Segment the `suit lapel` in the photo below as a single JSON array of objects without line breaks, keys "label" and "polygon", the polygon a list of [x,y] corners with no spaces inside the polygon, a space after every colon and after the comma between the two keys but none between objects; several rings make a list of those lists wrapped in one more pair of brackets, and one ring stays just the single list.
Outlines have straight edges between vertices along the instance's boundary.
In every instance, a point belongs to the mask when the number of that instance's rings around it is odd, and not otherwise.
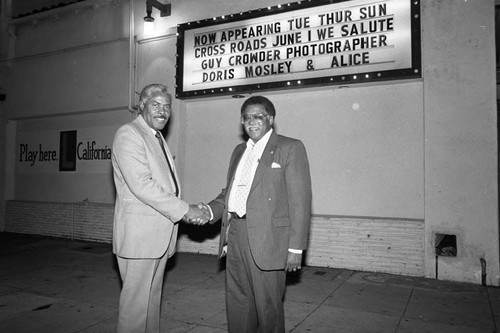
[{"label": "suit lapel", "polygon": [[[228,187],[226,187],[230,190],[228,192],[230,191],[235,178],[235,174],[240,161],[246,148],[246,144],[244,143],[236,147],[236,151],[235,151],[233,159],[231,162],[228,177]],[[227,194],[226,198],[230,197]]]},{"label": "suit lapel", "polygon": [[[179,184],[179,182],[174,162],[167,144],[162,135],[163,144],[168,157],[169,161],[166,160],[161,147],[153,131],[147,124],[141,115],[138,115],[136,121],[141,131],[142,131],[146,141],[149,146],[153,146],[155,151],[157,155],[157,159],[161,160],[170,174],[170,168],[168,162],[171,164],[173,173],[171,177],[175,177],[175,181]],[[180,187],[178,190],[180,191]]]},{"label": "suit lapel", "polygon": [[156,152],[157,156],[158,159],[163,160],[167,167],[168,167],[167,162],[165,159],[159,143],[152,130],[146,123],[141,115],[138,115],[135,121],[137,122],[138,127],[141,131],[147,143],[150,147],[154,147],[154,151]]},{"label": "suit lapel", "polygon": [[[169,163],[171,164],[172,170],[177,178],[176,170],[174,161],[170,151],[167,143],[163,136],[161,136],[162,142],[163,140],[163,145],[168,157]],[[169,169],[169,166],[165,159],[163,152],[157,138],[155,136],[155,141],[156,145],[159,149],[157,150],[159,150],[162,157],[162,160],[166,162],[167,163],[165,163]]]},{"label": "suit lapel", "polygon": [[277,134],[273,131],[265,148],[263,152],[257,168],[255,174],[250,191],[250,194],[262,180],[265,173],[271,166],[274,159],[274,155],[277,147]]}]

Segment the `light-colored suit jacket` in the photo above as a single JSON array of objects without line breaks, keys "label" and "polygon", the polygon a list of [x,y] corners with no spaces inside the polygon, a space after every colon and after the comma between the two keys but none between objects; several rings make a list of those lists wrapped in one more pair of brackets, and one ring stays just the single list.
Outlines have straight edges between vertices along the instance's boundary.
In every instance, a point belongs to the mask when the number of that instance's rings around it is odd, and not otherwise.
[{"label": "light-colored suit jacket", "polygon": [[[288,248],[306,250],[311,216],[311,183],[309,165],[305,148],[301,141],[276,134],[273,130],[259,162],[247,201],[246,217],[250,246],[256,265],[263,270],[271,270],[284,269],[288,254]],[[212,222],[222,218],[219,255],[221,256],[223,247],[226,242],[226,231],[229,221],[227,207],[230,192],[238,164],[246,148],[246,144],[242,143],[235,148],[231,156],[227,178],[227,186],[210,204],[214,217]]]},{"label": "light-colored suit jacket", "polygon": [[175,195],[175,185],[173,177],[177,177],[172,158],[165,141],[164,145],[174,170],[174,175],[171,173],[165,157],[154,133],[140,114],[135,120],[119,128],[115,135],[112,150],[112,158],[113,172],[116,190],[116,196],[113,233],[113,252],[118,256],[126,258],[159,258],[167,252],[170,257],[175,251],[177,232],[177,222],[188,212],[188,204]]}]

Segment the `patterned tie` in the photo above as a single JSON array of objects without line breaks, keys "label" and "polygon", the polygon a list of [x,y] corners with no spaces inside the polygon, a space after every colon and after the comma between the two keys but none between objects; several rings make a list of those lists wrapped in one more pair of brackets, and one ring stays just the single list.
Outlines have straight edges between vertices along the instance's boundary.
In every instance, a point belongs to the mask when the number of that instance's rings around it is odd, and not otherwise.
[{"label": "patterned tie", "polygon": [[174,181],[175,187],[175,195],[178,196],[179,192],[179,190],[176,178],[171,164],[165,149],[162,138],[161,134],[158,130],[155,135],[158,140],[160,145],[168,164],[172,177]]},{"label": "patterned tie", "polygon": [[246,214],[246,204],[251,185],[250,181],[253,179],[252,170],[252,165],[254,161],[254,153],[253,149],[247,149],[247,155],[241,170],[240,177],[240,181],[238,185],[237,183],[234,200],[235,205],[234,209],[237,214],[241,217]]}]

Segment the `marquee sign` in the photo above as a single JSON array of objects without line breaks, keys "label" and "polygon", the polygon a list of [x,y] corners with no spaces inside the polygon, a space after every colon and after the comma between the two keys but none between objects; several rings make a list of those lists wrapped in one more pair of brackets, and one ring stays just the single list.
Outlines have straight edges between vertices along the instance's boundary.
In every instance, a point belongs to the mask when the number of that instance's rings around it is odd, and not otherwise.
[{"label": "marquee sign", "polygon": [[313,85],[346,84],[421,77],[420,22],[420,0],[310,0],[281,5],[178,25],[177,50],[177,76],[176,97],[181,98],[202,97],[264,90],[298,88]]}]

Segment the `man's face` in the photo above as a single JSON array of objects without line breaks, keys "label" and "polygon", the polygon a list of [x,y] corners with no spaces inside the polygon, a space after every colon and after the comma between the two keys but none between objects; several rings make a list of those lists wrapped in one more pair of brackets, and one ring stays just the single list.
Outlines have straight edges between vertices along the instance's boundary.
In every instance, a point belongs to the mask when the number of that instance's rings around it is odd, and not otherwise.
[{"label": "man's face", "polygon": [[141,102],[140,106],[142,110],[142,115],[147,124],[153,129],[158,131],[163,129],[167,123],[171,114],[171,99],[168,95],[161,92],[155,92],[152,96],[145,104]]},{"label": "man's face", "polygon": [[242,114],[241,120],[247,134],[251,139],[255,142],[259,141],[272,127],[274,116],[268,115],[263,105],[257,105],[248,105]]}]

